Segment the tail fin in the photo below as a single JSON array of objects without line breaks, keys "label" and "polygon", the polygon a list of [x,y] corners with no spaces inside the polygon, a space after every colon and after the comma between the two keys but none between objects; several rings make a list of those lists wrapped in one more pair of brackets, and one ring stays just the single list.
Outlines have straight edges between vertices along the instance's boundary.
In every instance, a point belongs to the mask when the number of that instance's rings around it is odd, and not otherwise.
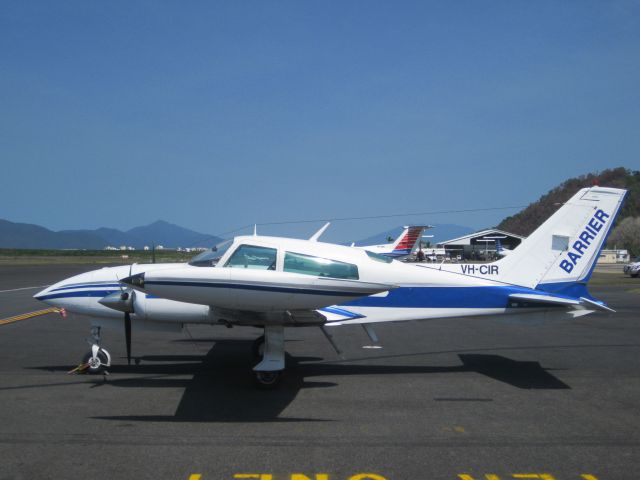
[{"label": "tail fin", "polygon": [[496,252],[497,254],[502,257],[507,255],[512,252],[510,251],[512,250],[503,247],[499,238],[495,240]]},{"label": "tail fin", "polygon": [[391,253],[395,256],[400,255],[408,255],[412,252],[420,238],[425,228],[430,228],[427,226],[405,226],[403,232],[393,244]]},{"label": "tail fin", "polygon": [[507,283],[559,293],[569,293],[570,289],[577,284],[585,284],[589,279],[601,250],[611,229],[627,190],[599,187],[584,188],[577,193],[506,257],[496,262],[500,269],[500,280]]}]

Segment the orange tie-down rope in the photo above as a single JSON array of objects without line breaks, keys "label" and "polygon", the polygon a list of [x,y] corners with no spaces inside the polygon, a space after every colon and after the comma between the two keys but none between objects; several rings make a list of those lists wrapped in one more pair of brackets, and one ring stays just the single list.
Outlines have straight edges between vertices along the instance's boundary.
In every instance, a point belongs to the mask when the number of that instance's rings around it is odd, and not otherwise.
[{"label": "orange tie-down rope", "polygon": [[[59,308],[53,307],[51,308],[30,312],[15,316],[6,318],[0,320],[0,325],[4,325],[40,316],[46,315],[52,313],[57,313],[66,318],[67,314],[64,308]],[[88,363],[84,364],[81,364],[72,370],[68,372],[69,374],[78,373],[82,372],[89,367]]]},{"label": "orange tie-down rope", "polygon": [[16,316],[10,317],[4,319],[0,319],[0,325],[5,325],[35,317],[44,315],[52,313],[58,313],[65,317],[66,317],[66,311],[61,308],[52,307],[52,308],[45,309],[32,312],[24,313]]}]

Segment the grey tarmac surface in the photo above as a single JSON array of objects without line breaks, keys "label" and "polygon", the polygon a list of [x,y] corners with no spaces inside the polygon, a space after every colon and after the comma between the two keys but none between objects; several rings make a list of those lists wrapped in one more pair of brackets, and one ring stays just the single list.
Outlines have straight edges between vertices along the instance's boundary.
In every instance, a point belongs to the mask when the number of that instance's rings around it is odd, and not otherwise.
[{"label": "grey tarmac surface", "polygon": [[[280,391],[257,391],[252,387],[250,345],[260,332],[254,328],[190,327],[187,334],[141,333],[133,337],[133,355],[141,358],[141,365],[126,367],[123,331],[105,331],[102,341],[116,361],[108,377],[66,375],[87,350],[88,320],[83,317],[48,315],[0,327],[0,479],[186,479],[199,472],[201,479],[231,480],[237,474],[270,474],[272,479],[378,480],[483,479],[540,478],[546,480],[640,479],[640,279],[636,286],[592,285],[591,292],[617,310],[616,314],[596,314],[560,323],[508,324],[498,319],[415,322],[377,327],[384,349],[362,349],[369,341],[360,327],[342,327],[333,333],[346,358],[338,358],[317,328],[287,330],[288,372]],[[40,286],[92,268],[88,266],[0,267],[0,290]],[[46,307],[31,297],[38,289],[0,292],[0,319]],[[356,476],[368,472],[378,476]]]}]

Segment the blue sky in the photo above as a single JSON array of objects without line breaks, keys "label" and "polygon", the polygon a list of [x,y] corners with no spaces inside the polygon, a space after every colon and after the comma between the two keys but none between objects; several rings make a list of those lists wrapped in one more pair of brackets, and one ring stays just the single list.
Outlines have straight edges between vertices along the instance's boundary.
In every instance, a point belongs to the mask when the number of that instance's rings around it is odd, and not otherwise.
[{"label": "blue sky", "polygon": [[[74,2],[3,2],[0,12],[0,146],[3,182],[0,191],[0,218],[38,224],[53,229],[111,227],[126,229],[161,218],[199,231],[218,234],[249,223],[527,205],[569,177],[617,166],[640,169],[640,1],[377,2],[373,1],[319,2],[140,2]],[[494,225],[516,209],[336,223],[325,238],[337,241],[359,239],[407,222],[456,223],[476,228]],[[307,234],[321,225],[265,226],[263,233]]]}]

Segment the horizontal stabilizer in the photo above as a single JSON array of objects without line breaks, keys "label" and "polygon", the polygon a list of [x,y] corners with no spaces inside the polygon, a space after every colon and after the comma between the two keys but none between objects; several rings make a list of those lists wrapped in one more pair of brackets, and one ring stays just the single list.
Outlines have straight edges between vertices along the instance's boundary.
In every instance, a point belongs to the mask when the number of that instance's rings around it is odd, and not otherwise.
[{"label": "horizontal stabilizer", "polygon": [[582,297],[580,299],[582,305],[588,306],[599,310],[604,311],[615,313],[615,310],[612,309],[601,303]]},{"label": "horizontal stabilizer", "polygon": [[526,294],[512,294],[508,297],[513,300],[522,300],[520,301],[539,303],[552,305],[575,306],[580,305],[580,301],[578,300],[561,297],[554,296],[550,295]]},{"label": "horizontal stabilizer", "polygon": [[582,297],[575,299],[551,295],[525,294],[520,294],[518,293],[509,295],[509,298],[513,300],[519,300],[527,302],[537,303],[558,306],[581,306],[590,310],[598,310],[610,312],[615,312],[614,310],[601,303]]}]

